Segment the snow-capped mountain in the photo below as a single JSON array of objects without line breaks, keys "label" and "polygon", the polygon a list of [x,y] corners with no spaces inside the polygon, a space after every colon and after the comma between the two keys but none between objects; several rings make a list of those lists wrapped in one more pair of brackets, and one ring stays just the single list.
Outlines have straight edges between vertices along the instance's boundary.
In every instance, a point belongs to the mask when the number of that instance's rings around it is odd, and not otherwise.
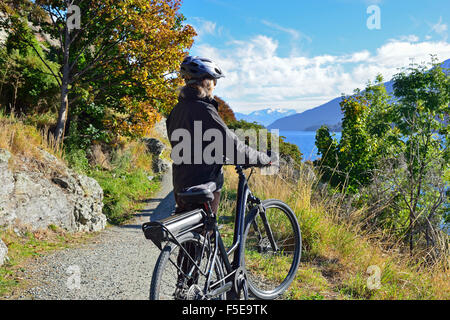
[{"label": "snow-capped mountain", "polygon": [[237,120],[244,120],[250,122],[256,122],[265,126],[269,125],[278,119],[297,113],[297,111],[293,109],[273,108],[268,108],[266,109],[254,111],[248,114],[241,113],[235,112],[235,116]]}]

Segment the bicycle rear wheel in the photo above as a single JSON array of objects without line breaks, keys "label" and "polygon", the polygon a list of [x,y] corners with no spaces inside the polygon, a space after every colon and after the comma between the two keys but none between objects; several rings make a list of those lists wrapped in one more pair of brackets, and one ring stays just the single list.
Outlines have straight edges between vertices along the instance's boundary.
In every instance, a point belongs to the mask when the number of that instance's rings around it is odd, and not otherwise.
[{"label": "bicycle rear wheel", "polygon": [[[204,287],[207,280],[206,276],[201,273],[178,245],[170,241],[163,249],[156,263],[153,273],[150,289],[150,300],[201,300],[205,299]],[[196,232],[189,232],[178,239],[179,243],[187,250],[200,268],[204,272],[207,267],[209,254],[211,249],[209,243],[205,243],[205,238]],[[223,271],[218,258],[216,258],[215,268],[210,280],[213,283],[223,278]],[[221,295],[215,299],[224,299],[226,295]]]},{"label": "bicycle rear wheel", "polygon": [[246,271],[249,289],[252,294],[260,299],[274,299],[281,295],[289,286],[292,282],[294,278],[298,268],[301,256],[301,232],[295,215],[288,205],[278,200],[273,199],[262,201],[265,211],[265,215],[260,213],[251,221],[247,221],[244,236],[244,249],[242,253]]}]

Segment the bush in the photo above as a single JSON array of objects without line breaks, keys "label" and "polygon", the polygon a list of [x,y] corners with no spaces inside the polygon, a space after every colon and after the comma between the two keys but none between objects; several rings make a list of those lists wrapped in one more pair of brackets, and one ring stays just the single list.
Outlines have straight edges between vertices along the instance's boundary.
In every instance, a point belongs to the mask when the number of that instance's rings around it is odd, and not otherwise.
[{"label": "bush", "polygon": [[111,140],[110,136],[111,134],[104,125],[105,111],[105,107],[99,104],[82,102],[73,108],[72,108],[69,121],[69,126],[68,135],[65,141],[65,146],[86,149],[91,146],[94,141],[97,142],[109,143]]},{"label": "bush", "polygon": [[90,168],[88,160],[86,155],[86,151],[82,149],[74,149],[72,150],[71,150],[65,154],[65,158],[71,168],[80,173],[86,173],[88,172]]}]

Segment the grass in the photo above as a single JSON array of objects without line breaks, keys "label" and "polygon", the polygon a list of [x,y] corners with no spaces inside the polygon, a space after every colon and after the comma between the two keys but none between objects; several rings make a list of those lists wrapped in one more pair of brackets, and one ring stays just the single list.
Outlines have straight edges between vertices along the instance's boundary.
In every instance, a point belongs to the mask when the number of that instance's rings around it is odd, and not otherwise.
[{"label": "grass", "polygon": [[64,154],[62,146],[51,139],[47,139],[47,136],[50,136],[48,127],[40,129],[31,124],[26,124],[26,121],[17,118],[13,115],[4,115],[0,109],[0,148],[5,149],[17,156],[39,159],[42,159],[42,155],[39,151],[40,148],[52,154],[61,160]]},{"label": "grass", "polygon": [[150,198],[152,193],[159,188],[159,181],[149,181],[147,173],[141,169],[137,169],[129,172],[125,171],[106,172],[104,171],[92,171],[89,175],[98,181],[104,192],[104,213],[107,217],[109,222],[116,225],[124,223],[133,217],[136,212],[142,208],[144,204],[143,200]]},{"label": "grass", "polygon": [[[297,215],[302,233],[302,260],[295,279],[285,295],[284,299],[393,299],[397,300],[410,299],[450,299],[450,276],[446,263],[428,266],[419,259],[402,253],[402,248],[391,244],[387,245],[375,234],[365,231],[358,223],[359,219],[342,219],[335,214],[336,209],[343,204],[329,198],[316,196],[315,181],[302,170],[298,183],[289,182],[278,176],[263,176],[255,173],[249,183],[251,190],[262,199],[277,198],[287,203]],[[219,213],[222,221],[230,221],[222,228],[227,233],[232,234],[234,220],[223,218],[234,211],[236,190],[238,176],[230,166],[225,169],[226,181]],[[278,273],[284,272],[282,266],[265,270],[256,256],[253,265],[266,275],[276,278]],[[380,271],[380,288],[372,289],[369,282],[374,273],[368,273],[369,266],[377,266]],[[350,216],[362,216],[365,211],[354,211]]]},{"label": "grass", "polygon": [[109,222],[113,224],[122,224],[132,218],[136,212],[143,208],[145,204],[143,200],[150,198],[153,193],[159,188],[159,178],[157,177],[152,179],[148,178],[153,175],[151,169],[152,157],[147,151],[145,144],[137,141],[126,144],[123,148],[115,151],[111,158],[111,170],[100,170],[98,166],[96,168],[88,170],[87,174],[98,181],[104,192],[104,213],[107,217]]},{"label": "grass", "polygon": [[75,234],[66,232],[54,225],[50,225],[47,230],[33,231],[26,228],[9,228],[0,230],[0,237],[8,247],[8,256],[9,260],[0,268],[0,299],[5,298],[13,298],[21,292],[28,285],[28,281],[23,276],[26,267],[29,259],[37,258],[52,251],[74,247],[84,243],[95,236],[95,233],[86,234],[77,233]]}]

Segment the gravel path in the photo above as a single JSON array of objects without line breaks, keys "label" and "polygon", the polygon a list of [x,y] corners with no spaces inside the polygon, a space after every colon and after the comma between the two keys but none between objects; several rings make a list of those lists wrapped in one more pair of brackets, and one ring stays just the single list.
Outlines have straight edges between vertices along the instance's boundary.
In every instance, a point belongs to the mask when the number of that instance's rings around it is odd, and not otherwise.
[{"label": "gravel path", "polygon": [[26,273],[26,278],[31,279],[33,286],[21,298],[53,300],[76,299],[89,300],[93,299],[110,300],[132,299],[137,300],[148,299],[152,272],[160,251],[148,240],[146,240],[141,230],[142,223],[151,220],[157,220],[165,217],[173,211],[174,204],[170,171],[163,178],[160,191],[149,202],[147,206],[129,225],[109,227],[93,240],[79,248],[74,248],[60,251],[44,257],[31,264]]}]

